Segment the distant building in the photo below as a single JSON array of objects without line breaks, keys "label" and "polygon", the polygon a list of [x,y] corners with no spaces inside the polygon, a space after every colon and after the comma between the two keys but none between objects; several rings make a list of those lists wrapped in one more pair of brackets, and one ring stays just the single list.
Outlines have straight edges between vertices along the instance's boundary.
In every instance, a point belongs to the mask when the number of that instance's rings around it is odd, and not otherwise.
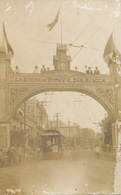
[{"label": "distant building", "polygon": [[10,130],[11,138],[11,144],[12,146],[16,146],[20,145],[24,147],[24,148],[28,148],[29,146],[33,151],[35,147],[39,146],[40,142],[40,136],[42,131],[47,129],[47,120],[48,116],[46,110],[42,104],[35,98],[32,98],[28,100],[27,99],[26,103],[22,104],[17,110],[14,116],[12,117],[11,122],[11,128],[10,126],[11,132]]},{"label": "distant building", "polygon": [[81,128],[79,132],[80,144],[81,147],[84,148],[93,148],[95,143],[96,138],[96,134],[95,133],[92,129],[86,128]]}]

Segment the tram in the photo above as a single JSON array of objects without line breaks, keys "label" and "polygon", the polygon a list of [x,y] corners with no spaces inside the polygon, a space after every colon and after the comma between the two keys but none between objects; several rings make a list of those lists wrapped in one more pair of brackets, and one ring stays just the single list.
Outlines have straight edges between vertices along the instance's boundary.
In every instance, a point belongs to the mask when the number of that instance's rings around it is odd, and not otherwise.
[{"label": "tram", "polygon": [[42,156],[44,159],[53,158],[61,158],[63,155],[62,141],[63,137],[62,139],[62,135],[59,131],[55,130],[48,130],[44,131],[41,135],[41,146]]}]

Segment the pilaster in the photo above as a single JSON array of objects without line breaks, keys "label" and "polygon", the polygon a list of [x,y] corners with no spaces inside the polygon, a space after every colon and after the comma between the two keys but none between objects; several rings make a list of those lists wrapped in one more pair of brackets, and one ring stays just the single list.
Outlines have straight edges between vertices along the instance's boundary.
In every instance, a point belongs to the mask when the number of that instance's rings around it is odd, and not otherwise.
[{"label": "pilaster", "polygon": [[0,148],[9,148],[10,144],[10,124],[8,123],[0,123]]},{"label": "pilaster", "polygon": [[9,114],[9,75],[11,60],[11,56],[8,54],[6,54],[5,49],[4,47],[0,47],[0,148],[5,148],[10,146],[10,125],[8,120]]}]

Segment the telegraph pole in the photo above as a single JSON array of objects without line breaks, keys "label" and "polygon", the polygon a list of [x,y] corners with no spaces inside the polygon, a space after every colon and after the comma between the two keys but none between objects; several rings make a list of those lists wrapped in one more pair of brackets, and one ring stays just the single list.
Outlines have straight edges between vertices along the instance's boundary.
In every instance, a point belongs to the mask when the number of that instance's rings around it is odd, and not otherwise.
[{"label": "telegraph pole", "polygon": [[50,116],[47,115],[47,129],[49,129],[50,128],[49,119]]},{"label": "telegraph pole", "polygon": [[43,131],[43,112],[44,106],[47,106],[44,104],[43,103],[47,102],[45,101],[40,101],[41,106],[40,104],[41,112],[41,131]]},{"label": "telegraph pole", "polygon": [[55,113],[56,121],[56,127],[58,131],[58,124],[59,120],[58,120],[60,116],[60,113]]},{"label": "telegraph pole", "polygon": [[25,156],[26,146],[26,100],[24,103],[24,154]]},{"label": "telegraph pole", "polygon": [[69,135],[69,139],[71,137],[70,134],[70,120],[68,120],[68,125]]}]

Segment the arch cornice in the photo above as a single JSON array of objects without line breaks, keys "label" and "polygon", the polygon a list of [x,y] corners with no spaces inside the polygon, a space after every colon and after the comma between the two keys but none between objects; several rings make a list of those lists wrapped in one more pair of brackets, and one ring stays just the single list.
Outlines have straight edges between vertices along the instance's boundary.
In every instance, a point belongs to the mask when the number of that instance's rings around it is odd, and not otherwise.
[{"label": "arch cornice", "polygon": [[10,115],[11,116],[18,107],[19,106],[26,100],[31,97],[40,93],[50,91],[67,91],[78,92],[83,93],[92,97],[93,98],[103,106],[107,111],[112,119],[115,120],[116,116],[116,106],[115,89],[113,79],[108,75],[87,75],[79,72],[73,71],[58,71],[60,72],[54,71],[50,71],[45,73],[39,74],[15,74],[10,75],[9,80],[9,99],[10,105],[9,109]]}]

